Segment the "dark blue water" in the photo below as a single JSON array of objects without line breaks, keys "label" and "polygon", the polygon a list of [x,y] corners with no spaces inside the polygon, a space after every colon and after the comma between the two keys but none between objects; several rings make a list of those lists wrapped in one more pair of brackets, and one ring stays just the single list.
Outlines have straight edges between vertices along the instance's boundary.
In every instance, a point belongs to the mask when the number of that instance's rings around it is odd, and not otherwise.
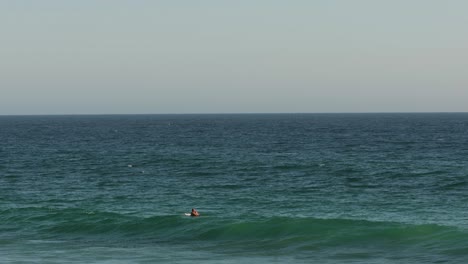
[{"label": "dark blue water", "polygon": [[[12,263],[270,263],[462,263],[468,260],[468,113],[410,114],[291,114],[253,115],[134,115],[96,116],[0,116],[0,263]],[[185,217],[192,207],[202,214],[199,218]]]}]

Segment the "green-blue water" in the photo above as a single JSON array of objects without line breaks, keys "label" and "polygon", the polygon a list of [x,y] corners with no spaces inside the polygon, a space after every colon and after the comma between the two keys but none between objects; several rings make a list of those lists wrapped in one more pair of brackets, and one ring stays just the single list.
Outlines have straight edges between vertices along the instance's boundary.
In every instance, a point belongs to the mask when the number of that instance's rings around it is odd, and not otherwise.
[{"label": "green-blue water", "polygon": [[[463,263],[468,261],[468,114],[447,113],[443,114],[301,114],[247,115],[9,116],[0,117],[0,263]],[[203,216],[196,218],[184,216],[193,207]]]}]

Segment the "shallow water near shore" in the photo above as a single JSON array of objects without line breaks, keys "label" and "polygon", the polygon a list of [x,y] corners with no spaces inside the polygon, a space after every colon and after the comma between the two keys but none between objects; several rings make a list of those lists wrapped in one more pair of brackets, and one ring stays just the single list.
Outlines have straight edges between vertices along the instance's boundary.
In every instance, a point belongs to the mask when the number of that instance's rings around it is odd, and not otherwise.
[{"label": "shallow water near shore", "polygon": [[[458,113],[396,114],[300,114],[230,115],[121,115],[99,116],[0,116],[0,263],[194,263],[462,263],[468,256],[468,114]],[[202,215],[196,218],[184,216],[193,207]]]}]

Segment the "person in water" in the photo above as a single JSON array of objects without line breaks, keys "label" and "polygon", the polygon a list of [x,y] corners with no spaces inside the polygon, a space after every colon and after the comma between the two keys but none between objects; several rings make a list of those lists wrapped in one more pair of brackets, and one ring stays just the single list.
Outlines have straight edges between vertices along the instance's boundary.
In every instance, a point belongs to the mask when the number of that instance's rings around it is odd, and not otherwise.
[{"label": "person in water", "polygon": [[192,208],[190,216],[197,217],[200,215],[194,208]]}]

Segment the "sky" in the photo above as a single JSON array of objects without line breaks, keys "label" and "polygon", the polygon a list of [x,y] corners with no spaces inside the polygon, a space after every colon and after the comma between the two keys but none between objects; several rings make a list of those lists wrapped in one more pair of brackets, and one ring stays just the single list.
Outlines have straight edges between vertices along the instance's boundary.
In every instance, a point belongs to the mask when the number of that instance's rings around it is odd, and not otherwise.
[{"label": "sky", "polygon": [[234,0],[86,0],[74,1],[52,0],[0,0],[0,115],[47,114],[144,114],[187,113],[311,113],[334,112],[468,112],[468,1],[462,0]]}]

